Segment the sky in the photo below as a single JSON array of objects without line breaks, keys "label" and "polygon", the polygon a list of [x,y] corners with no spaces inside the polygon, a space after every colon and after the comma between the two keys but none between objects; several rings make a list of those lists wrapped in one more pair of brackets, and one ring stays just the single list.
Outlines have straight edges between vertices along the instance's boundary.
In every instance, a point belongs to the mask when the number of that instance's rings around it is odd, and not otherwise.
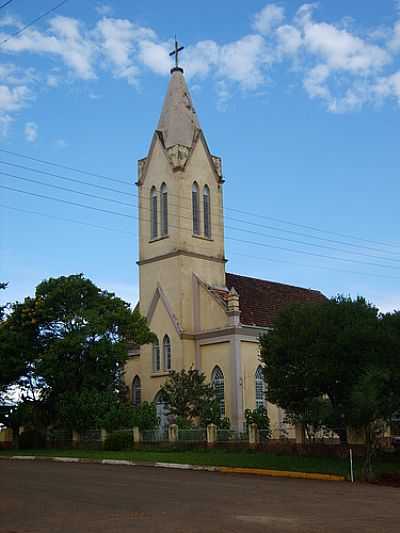
[{"label": "sky", "polygon": [[[363,295],[385,312],[400,308],[400,180],[399,171],[400,135],[400,1],[323,0],[313,4],[290,0],[275,3],[259,1],[146,2],[119,0],[104,2],[70,0],[25,30],[24,26],[58,4],[56,0],[13,1],[0,10],[0,280],[10,283],[2,298],[12,302],[33,294],[36,285],[45,278],[82,272],[100,286],[135,304],[138,297],[136,185],[137,160],[146,156],[169,80],[174,33],[185,47],[180,59],[210,151],[223,159],[227,271],[320,290],[327,295]],[[86,205],[92,209],[55,201],[49,197]],[[37,161],[56,163],[68,169]]]}]

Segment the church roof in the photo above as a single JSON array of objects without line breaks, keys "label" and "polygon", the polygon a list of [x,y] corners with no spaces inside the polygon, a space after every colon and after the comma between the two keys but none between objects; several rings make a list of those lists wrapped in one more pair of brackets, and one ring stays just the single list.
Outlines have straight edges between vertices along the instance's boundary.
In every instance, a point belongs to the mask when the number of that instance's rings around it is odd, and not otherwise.
[{"label": "church roof", "polygon": [[322,293],[316,290],[308,289],[234,274],[226,273],[226,285],[229,290],[234,287],[239,294],[241,315],[240,316],[240,322],[245,325],[251,325],[263,327],[271,327],[276,317],[283,308],[292,303],[313,302],[315,303],[322,302],[327,299]]},{"label": "church roof", "polygon": [[168,148],[178,144],[191,148],[196,130],[200,128],[196,113],[192,103],[191,97],[183,75],[183,70],[180,68],[175,68],[171,70],[171,76],[158,125],[157,129],[162,135],[165,147]]}]

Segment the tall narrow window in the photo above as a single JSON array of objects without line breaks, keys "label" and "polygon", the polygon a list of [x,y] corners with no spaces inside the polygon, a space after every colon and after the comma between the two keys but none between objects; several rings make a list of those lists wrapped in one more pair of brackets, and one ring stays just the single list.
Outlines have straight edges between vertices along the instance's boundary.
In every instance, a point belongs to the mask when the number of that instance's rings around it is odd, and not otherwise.
[{"label": "tall narrow window", "polygon": [[151,226],[151,239],[156,239],[158,235],[158,208],[157,195],[157,191],[155,187],[154,186],[151,190],[150,199],[150,210],[151,218],[150,222]]},{"label": "tall narrow window", "polygon": [[220,413],[221,418],[225,416],[225,409],[224,386],[224,376],[222,371],[220,367],[216,366],[212,373],[211,381],[215,391],[217,401],[218,401]]},{"label": "tall narrow window", "polygon": [[255,379],[256,401],[256,408],[263,407],[265,407],[265,383],[262,368],[263,367],[259,366],[256,371],[255,375]]},{"label": "tall narrow window", "polygon": [[207,238],[211,238],[211,223],[210,200],[210,192],[209,188],[206,184],[203,190],[203,206],[204,228],[204,236]]},{"label": "tall narrow window", "polygon": [[160,361],[160,348],[158,338],[153,344],[152,353],[153,351],[153,372],[159,372],[161,368]]},{"label": "tall narrow window", "polygon": [[168,335],[165,335],[163,341],[163,358],[164,370],[170,370],[171,368],[171,344],[170,339]]},{"label": "tall narrow window", "polygon": [[196,235],[200,235],[200,221],[199,198],[199,189],[198,185],[195,181],[192,186],[192,205],[193,227],[193,234]]},{"label": "tall narrow window", "polygon": [[133,381],[132,384],[132,404],[136,407],[140,406],[141,402],[141,381],[139,376],[136,376]]},{"label": "tall narrow window", "polygon": [[167,187],[165,183],[163,183],[160,190],[160,198],[161,220],[161,235],[164,236],[168,235],[168,196]]}]

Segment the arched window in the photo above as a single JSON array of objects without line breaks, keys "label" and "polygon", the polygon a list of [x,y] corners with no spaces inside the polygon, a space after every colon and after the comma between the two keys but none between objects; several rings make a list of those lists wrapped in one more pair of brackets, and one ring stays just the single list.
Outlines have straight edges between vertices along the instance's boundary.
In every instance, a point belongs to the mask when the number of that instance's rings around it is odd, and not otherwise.
[{"label": "arched window", "polygon": [[196,235],[200,235],[200,220],[199,197],[199,187],[198,185],[195,181],[192,186],[192,206],[193,228],[193,234]]},{"label": "arched window", "polygon": [[151,239],[156,239],[158,236],[158,206],[157,191],[155,187],[152,187],[150,197],[150,214],[151,214],[150,218],[151,230],[150,235],[151,233]]},{"label": "arched window", "polygon": [[211,381],[213,386],[215,390],[216,398],[219,404],[220,414],[221,418],[225,416],[225,410],[224,387],[224,376],[222,370],[217,365],[212,372]]},{"label": "arched window", "polygon": [[171,344],[170,339],[168,335],[165,335],[163,341],[163,358],[164,370],[170,370],[171,368]]},{"label": "arched window", "polygon": [[210,198],[210,192],[209,188],[206,184],[203,190],[203,206],[204,228],[204,236],[208,238],[211,238],[211,221]]},{"label": "arched window", "polygon": [[133,381],[132,384],[132,404],[136,407],[140,406],[141,402],[141,381],[139,376],[136,376]]},{"label": "arched window", "polygon": [[265,384],[262,367],[260,366],[259,365],[255,373],[255,379],[256,401],[256,408],[261,407],[265,407]]},{"label": "arched window", "polygon": [[161,236],[165,236],[168,235],[168,196],[167,187],[165,183],[163,183],[160,190],[160,199],[161,221]]},{"label": "arched window", "polygon": [[160,361],[160,348],[158,338],[153,344],[152,353],[153,351],[153,372],[159,372],[161,368]]}]

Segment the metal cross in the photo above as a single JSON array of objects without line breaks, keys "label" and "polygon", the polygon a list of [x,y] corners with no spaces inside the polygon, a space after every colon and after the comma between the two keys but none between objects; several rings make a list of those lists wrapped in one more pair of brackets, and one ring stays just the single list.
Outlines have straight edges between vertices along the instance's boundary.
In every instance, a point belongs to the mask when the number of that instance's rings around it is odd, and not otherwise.
[{"label": "metal cross", "polygon": [[182,46],[179,47],[179,46],[175,35],[175,47],[174,51],[170,52],[169,55],[171,56],[175,56],[175,67],[178,68],[178,56],[179,52],[183,50],[185,48]]}]

